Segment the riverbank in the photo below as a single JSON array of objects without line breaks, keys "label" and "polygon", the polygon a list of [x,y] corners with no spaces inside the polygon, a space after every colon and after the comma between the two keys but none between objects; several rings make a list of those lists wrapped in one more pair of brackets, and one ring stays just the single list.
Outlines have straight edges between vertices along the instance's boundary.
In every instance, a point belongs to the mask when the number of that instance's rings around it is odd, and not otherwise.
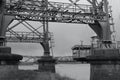
[{"label": "riverbank", "polygon": [[67,77],[62,77],[58,74],[51,73],[45,72],[41,72],[29,70],[17,70],[19,71],[15,71],[0,73],[3,75],[0,75],[0,80],[73,80],[75,79],[71,79]]}]

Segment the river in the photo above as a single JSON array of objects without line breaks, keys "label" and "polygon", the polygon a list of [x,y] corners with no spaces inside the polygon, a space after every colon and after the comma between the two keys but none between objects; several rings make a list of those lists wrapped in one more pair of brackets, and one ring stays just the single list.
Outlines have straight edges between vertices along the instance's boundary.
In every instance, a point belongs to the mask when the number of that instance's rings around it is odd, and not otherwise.
[{"label": "river", "polygon": [[[56,73],[58,73],[62,76],[66,76],[72,78],[76,80],[89,80],[90,78],[90,65],[88,64],[57,64],[56,67]],[[30,66],[19,66],[20,69],[26,69],[24,70],[29,69],[38,69],[38,65],[34,65]]]}]

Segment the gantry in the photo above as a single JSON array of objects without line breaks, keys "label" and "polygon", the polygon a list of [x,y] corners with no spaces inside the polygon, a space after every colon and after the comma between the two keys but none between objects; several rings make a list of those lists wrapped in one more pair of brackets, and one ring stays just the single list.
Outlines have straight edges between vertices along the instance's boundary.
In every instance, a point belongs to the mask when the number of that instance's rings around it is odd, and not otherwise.
[{"label": "gantry", "polygon": [[[0,38],[2,39],[1,44],[2,46],[5,42],[5,38],[7,38],[8,41],[12,41],[29,42],[35,42],[39,43],[43,46],[44,50],[44,55],[48,56],[49,54],[50,56],[50,43],[51,37],[49,36],[50,34],[48,26],[49,25],[48,22],[70,23],[83,24],[88,24],[95,32],[98,36],[99,40],[111,40],[111,39],[110,20],[111,16],[109,12],[108,1],[106,0],[85,0],[89,3],[88,5],[84,4],[79,4],[77,3],[81,0],[77,0],[75,1],[69,0],[70,2],[71,3],[53,2],[46,0],[1,0],[0,5],[0,24]],[[30,30],[32,32],[17,32],[13,30],[11,30],[20,24],[22,24]],[[42,23],[43,31],[43,33],[42,33],[37,30],[41,27],[35,28],[28,22],[26,21],[37,21],[41,23]],[[7,27],[14,21],[12,20],[18,20],[18,23],[17,23],[11,27]],[[6,37],[6,31],[10,33],[9,35],[13,35],[8,37]],[[34,39],[33,36],[30,35],[34,35]],[[28,37],[23,37],[26,36]],[[14,38],[13,36],[14,34]]]},{"label": "gantry", "polygon": [[[95,20],[101,21],[105,21],[105,17],[106,13],[104,12],[102,6],[103,8],[102,2],[98,4],[97,3],[93,4],[90,0],[88,0],[91,4],[92,5],[78,4],[76,3],[80,0],[78,0],[75,2],[74,2],[71,0],[70,1],[71,3],[54,2],[49,2],[46,0],[9,0],[9,1],[7,0],[6,2],[5,15],[14,16],[15,16],[14,19],[21,20],[39,21],[43,21],[44,19],[42,18],[46,18],[45,21],[53,22],[70,23],[77,23],[90,24],[94,23]],[[94,0],[92,1],[96,1],[98,0]]]}]

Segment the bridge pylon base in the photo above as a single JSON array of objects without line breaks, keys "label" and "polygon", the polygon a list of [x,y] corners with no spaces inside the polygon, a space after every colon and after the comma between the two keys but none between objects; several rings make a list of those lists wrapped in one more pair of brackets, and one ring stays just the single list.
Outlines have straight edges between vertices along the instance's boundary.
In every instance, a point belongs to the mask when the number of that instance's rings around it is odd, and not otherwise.
[{"label": "bridge pylon base", "polygon": [[90,80],[119,80],[120,78],[120,57],[119,50],[117,49],[98,49],[100,50],[96,50],[92,53],[94,54],[90,57],[89,58],[90,61],[89,62],[91,66],[89,67],[91,67],[90,74]]},{"label": "bridge pylon base", "polygon": [[[15,71],[18,70],[18,66],[20,59],[21,61],[23,57],[20,55],[15,54],[11,54],[11,48],[10,47],[0,46],[0,73],[4,73],[11,71]],[[0,75],[1,75],[2,74],[0,74]]]},{"label": "bridge pylon base", "polygon": [[39,68],[38,66],[38,71],[43,72],[50,72],[55,73],[56,72],[55,69],[55,61],[57,61],[50,56],[42,56],[41,59],[38,60]]}]

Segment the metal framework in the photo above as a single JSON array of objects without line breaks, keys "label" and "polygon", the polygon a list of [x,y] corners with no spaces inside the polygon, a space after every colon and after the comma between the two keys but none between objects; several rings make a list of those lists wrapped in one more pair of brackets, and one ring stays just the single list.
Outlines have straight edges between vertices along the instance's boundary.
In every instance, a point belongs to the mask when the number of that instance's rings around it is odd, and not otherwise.
[{"label": "metal framework", "polygon": [[[4,16],[2,19],[1,17],[1,22],[2,24],[6,24],[5,23],[4,17],[7,17],[10,16],[9,24],[14,20],[18,20],[18,23],[17,23],[11,27],[8,27],[7,30],[3,28],[6,26],[1,27],[2,29],[1,30],[0,37],[5,36],[4,32],[8,31],[9,34],[5,37],[7,37],[7,41],[24,42],[34,42],[41,43],[44,49],[44,56],[50,56],[50,42],[51,38],[48,26],[49,25],[48,22],[53,22],[68,23],[85,24],[89,24],[92,29],[97,33],[100,39],[106,40],[110,40],[110,29],[108,8],[108,4],[107,0],[99,0],[101,1],[95,0],[87,0],[90,4],[91,5],[79,4],[76,3],[80,1],[81,0],[75,0],[77,1],[68,0],[71,2],[69,3],[55,2],[51,2],[47,0],[1,0],[0,5],[0,13],[3,17]],[[31,31],[29,32],[17,32],[13,30],[17,25],[21,24],[23,25]],[[28,22],[26,21],[37,21],[41,23],[43,24],[39,27],[37,28],[35,28]],[[43,29],[43,32],[38,31],[39,28],[41,28],[42,25]],[[102,25],[105,23],[107,26]],[[3,20],[4,23],[2,23]]]},{"label": "metal framework", "polygon": [[26,20],[37,21],[41,21],[45,20],[42,18],[47,18],[47,21],[51,22],[55,22],[70,23],[81,23],[79,24],[84,23],[82,24],[94,23],[94,20],[106,21],[105,20],[104,16],[106,15],[105,12],[101,11],[100,13],[100,9],[99,6],[100,4],[95,7],[97,11],[97,12],[94,11],[94,7],[91,5],[78,4],[76,3],[80,0],[78,0],[75,2],[74,2],[70,0],[71,3],[52,2],[48,2],[47,0],[7,0],[6,3],[6,8],[5,15],[8,15],[15,16],[15,19],[20,20]]},{"label": "metal framework", "polygon": [[[71,56],[58,56],[53,58],[56,60],[56,64],[61,64],[62,62],[62,64],[64,63],[67,64],[65,63],[72,64],[70,63],[75,64],[80,63],[82,62],[78,62],[72,59],[75,57]],[[20,65],[31,65],[39,63],[36,61],[38,60],[42,57],[38,56],[23,56],[23,60],[21,61]]]},{"label": "metal framework", "polygon": [[29,42],[34,43],[38,43],[42,42],[42,40],[40,36],[36,36],[36,34],[32,32],[15,32],[11,30],[8,32],[7,31],[6,37],[8,42],[27,42],[31,43]]}]

